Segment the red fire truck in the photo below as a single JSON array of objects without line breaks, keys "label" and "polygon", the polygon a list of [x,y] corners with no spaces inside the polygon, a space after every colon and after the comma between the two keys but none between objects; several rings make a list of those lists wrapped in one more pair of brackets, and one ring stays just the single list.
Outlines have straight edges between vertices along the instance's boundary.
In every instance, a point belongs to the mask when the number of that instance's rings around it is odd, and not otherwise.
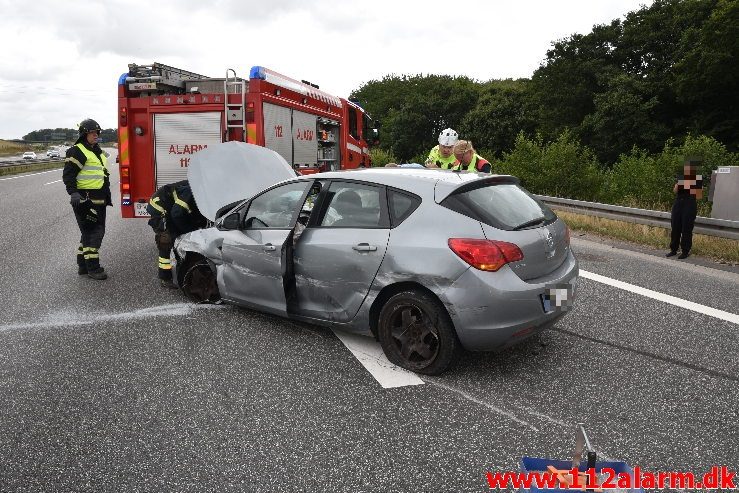
[{"label": "red fire truck", "polygon": [[234,69],[228,69],[225,78],[211,78],[158,63],[147,65],[129,64],[129,71],[121,75],[118,86],[119,116],[118,124],[119,158],[122,216],[127,218],[147,216],[146,203],[155,190],[162,185],[186,179],[189,160],[194,154],[210,145],[227,141],[238,140],[270,148],[280,154],[302,174],[370,166],[369,146],[377,142],[376,124],[364,110],[354,102],[327,94],[308,81],[298,81],[260,66],[252,66],[248,80],[237,77]]}]

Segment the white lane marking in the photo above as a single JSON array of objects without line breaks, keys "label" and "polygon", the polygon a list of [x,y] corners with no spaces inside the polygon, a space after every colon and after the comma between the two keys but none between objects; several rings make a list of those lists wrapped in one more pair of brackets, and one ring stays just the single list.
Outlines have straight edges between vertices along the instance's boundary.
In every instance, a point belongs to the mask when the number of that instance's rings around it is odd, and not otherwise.
[{"label": "white lane marking", "polygon": [[635,285],[596,274],[586,271],[580,270],[580,276],[592,280],[647,297],[706,315],[739,325],[739,315],[710,307],[679,298]]},{"label": "white lane marking", "polygon": [[513,414],[497,407],[489,403],[480,400],[460,390],[441,383],[435,380],[429,380],[428,384],[440,387],[455,393],[470,401],[483,406],[493,411],[533,430],[534,431],[539,432],[540,430],[532,424],[517,417]]},{"label": "white lane marking", "polygon": [[62,179],[46,183],[43,185],[47,185],[63,181],[61,180]]},{"label": "white lane marking", "polygon": [[23,329],[44,328],[51,326],[56,327],[87,325],[111,321],[125,321],[163,316],[187,316],[196,310],[225,308],[225,305],[198,304],[186,303],[178,303],[176,304],[156,306],[123,313],[101,314],[87,316],[71,311],[63,311],[50,314],[45,321],[28,323],[0,325],[0,332],[11,330]]},{"label": "white lane marking", "polygon": [[52,170],[43,172],[28,174],[20,175],[7,178],[0,178],[0,181],[10,180],[15,179],[44,174],[54,172],[58,172],[61,170],[57,169]]},{"label": "white lane marking", "polygon": [[333,332],[366,369],[380,384],[384,388],[392,388],[413,385],[421,385],[425,383],[416,374],[392,364],[385,356],[379,343],[368,336],[350,333],[339,330],[333,330]]}]

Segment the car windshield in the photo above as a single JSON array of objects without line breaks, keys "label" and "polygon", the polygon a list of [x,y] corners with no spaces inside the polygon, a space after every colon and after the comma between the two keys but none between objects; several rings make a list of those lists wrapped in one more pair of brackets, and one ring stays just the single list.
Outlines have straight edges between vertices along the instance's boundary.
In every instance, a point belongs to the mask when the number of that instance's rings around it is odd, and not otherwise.
[{"label": "car windshield", "polygon": [[550,223],[556,220],[556,215],[547,206],[516,184],[491,184],[452,195],[443,201],[441,205],[500,229],[507,230],[518,230]]}]

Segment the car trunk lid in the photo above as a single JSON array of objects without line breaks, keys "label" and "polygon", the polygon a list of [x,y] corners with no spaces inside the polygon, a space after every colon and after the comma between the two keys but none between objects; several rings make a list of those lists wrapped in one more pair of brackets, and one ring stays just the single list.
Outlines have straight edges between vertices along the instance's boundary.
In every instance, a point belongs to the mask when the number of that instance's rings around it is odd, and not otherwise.
[{"label": "car trunk lid", "polygon": [[511,268],[521,279],[526,281],[547,275],[557,269],[566,260],[569,249],[566,226],[560,219],[543,226],[517,231],[503,231],[481,222],[486,239],[505,241],[517,245],[523,254],[523,259],[509,264]]}]

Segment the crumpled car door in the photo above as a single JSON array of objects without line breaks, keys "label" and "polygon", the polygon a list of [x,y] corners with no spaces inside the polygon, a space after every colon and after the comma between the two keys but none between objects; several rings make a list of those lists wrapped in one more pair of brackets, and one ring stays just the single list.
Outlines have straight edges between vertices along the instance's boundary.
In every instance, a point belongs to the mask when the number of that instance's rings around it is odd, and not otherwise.
[{"label": "crumpled car door", "polygon": [[333,181],[322,199],[321,211],[315,224],[305,230],[296,245],[293,264],[297,281],[296,291],[295,313],[305,316],[347,323],[354,318],[367,295],[386,253],[390,229],[384,187],[368,184]]},{"label": "crumpled car door", "polygon": [[254,198],[245,213],[241,229],[225,232],[222,245],[223,266],[221,280],[223,297],[233,302],[283,316],[287,315],[287,305],[286,286],[290,285],[290,279],[292,271],[292,250],[293,234],[298,215],[298,208],[302,205],[311,182],[310,180],[298,180],[272,189]]}]

